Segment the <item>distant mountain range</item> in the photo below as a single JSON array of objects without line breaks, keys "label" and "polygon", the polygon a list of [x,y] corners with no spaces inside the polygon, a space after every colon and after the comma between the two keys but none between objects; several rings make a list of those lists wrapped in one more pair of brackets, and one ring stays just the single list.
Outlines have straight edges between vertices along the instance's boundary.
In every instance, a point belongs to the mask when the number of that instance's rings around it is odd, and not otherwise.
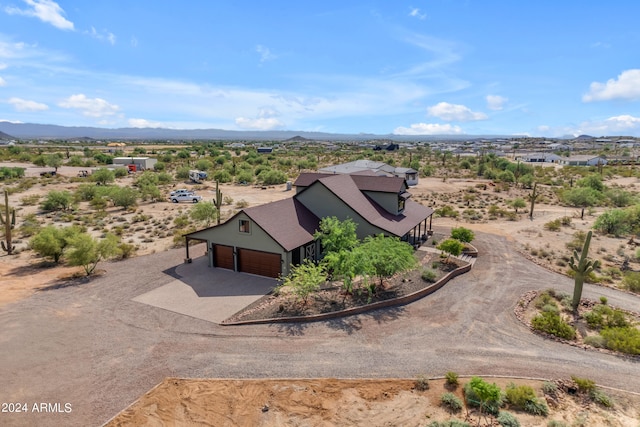
[{"label": "distant mountain range", "polygon": [[446,135],[434,136],[428,135],[408,136],[388,134],[381,135],[361,133],[357,134],[339,134],[319,132],[291,131],[235,131],[216,129],[186,129],[182,130],[161,128],[122,128],[70,127],[53,125],[22,123],[0,122],[0,132],[7,136],[0,135],[6,139],[83,139],[106,140],[231,140],[282,141],[298,137],[314,141],[361,141],[383,139],[399,141],[456,140],[466,140],[478,138],[507,138],[511,136],[488,135],[484,136],[456,135]]}]

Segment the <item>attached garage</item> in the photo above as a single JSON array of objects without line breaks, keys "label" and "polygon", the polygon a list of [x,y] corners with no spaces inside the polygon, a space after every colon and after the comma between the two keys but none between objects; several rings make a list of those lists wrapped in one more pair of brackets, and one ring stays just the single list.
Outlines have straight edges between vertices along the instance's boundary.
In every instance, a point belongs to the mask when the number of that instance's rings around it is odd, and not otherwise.
[{"label": "attached garage", "polygon": [[220,268],[235,270],[234,263],[233,250],[233,246],[218,245],[214,245],[213,249],[214,253],[214,266]]},{"label": "attached garage", "polygon": [[238,270],[242,272],[276,278],[280,276],[281,272],[281,255],[277,253],[274,253],[238,248]]}]

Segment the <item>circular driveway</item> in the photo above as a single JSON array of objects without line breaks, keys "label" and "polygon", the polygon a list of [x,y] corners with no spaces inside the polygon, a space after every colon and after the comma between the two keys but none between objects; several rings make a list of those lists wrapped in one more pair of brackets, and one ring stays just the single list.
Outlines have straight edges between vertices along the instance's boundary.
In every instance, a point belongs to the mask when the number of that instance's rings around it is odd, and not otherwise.
[{"label": "circular driveway", "polygon": [[[574,375],[591,378],[600,384],[632,391],[640,390],[640,364],[636,361],[565,345],[534,335],[516,319],[512,311],[519,297],[528,290],[552,287],[571,293],[574,282],[525,260],[503,237],[478,233],[474,244],[481,254],[472,271],[449,282],[443,289],[410,305],[329,321],[301,324],[223,326],[131,300],[175,280],[175,267],[181,265],[185,250],[175,250],[106,265],[107,274],[87,284],[42,292],[6,307],[0,312],[1,342],[0,364],[3,368],[2,401],[71,402],[71,413],[45,414],[0,414],[0,425],[95,425],[105,422],[167,376],[228,378],[291,377],[392,377],[439,376],[452,369],[462,375],[493,375],[553,378]],[[638,310],[640,298],[608,288],[586,285],[583,296],[596,299],[605,294],[611,305]]]}]

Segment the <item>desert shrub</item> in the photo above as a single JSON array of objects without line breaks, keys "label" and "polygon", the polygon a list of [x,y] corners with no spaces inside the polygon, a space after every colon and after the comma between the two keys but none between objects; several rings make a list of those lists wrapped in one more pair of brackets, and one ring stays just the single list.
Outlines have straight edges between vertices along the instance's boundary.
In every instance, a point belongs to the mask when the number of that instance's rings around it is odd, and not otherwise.
[{"label": "desert shrub", "polygon": [[532,387],[525,385],[521,385],[517,386],[513,383],[511,383],[506,387],[505,392],[506,398],[510,404],[516,408],[520,409],[524,409],[525,404],[529,401],[536,400],[536,396],[535,392]]},{"label": "desert shrub", "polygon": [[567,424],[562,421],[556,420],[551,420],[547,423],[547,427],[567,427]]},{"label": "desert shrub", "polygon": [[542,385],[542,389],[543,393],[547,395],[554,396],[557,394],[558,388],[556,383],[549,381],[544,381]]},{"label": "desert shrub", "polygon": [[531,323],[533,328],[539,331],[547,333],[564,339],[571,340],[575,339],[576,334],[575,329],[568,324],[557,314],[549,312],[543,312],[537,315],[533,318]]},{"label": "desert shrub", "polygon": [[231,182],[232,180],[231,174],[228,171],[224,170],[219,170],[213,174],[213,179],[216,181],[223,183]]},{"label": "desert shrub", "polygon": [[497,421],[502,427],[520,427],[520,423],[514,415],[508,412],[502,412],[502,411],[498,414]]},{"label": "desert shrub", "polygon": [[640,272],[625,272],[623,280],[623,284],[624,288],[636,293],[640,292]]},{"label": "desert shrub", "polygon": [[444,393],[441,397],[441,404],[445,407],[451,412],[456,413],[454,412],[458,412],[462,409],[463,405],[462,400],[452,393]]},{"label": "desert shrub", "polygon": [[552,295],[551,294],[551,290],[547,290],[542,292],[536,297],[536,298],[534,302],[534,306],[539,309],[541,309],[546,305],[555,305],[556,303]]},{"label": "desert shrub", "polygon": [[422,272],[421,277],[424,281],[432,283],[435,282],[436,278],[436,273],[433,269],[425,268]]},{"label": "desert shrub", "polygon": [[451,386],[455,386],[459,385],[458,374],[452,371],[450,371],[445,374],[446,384]]},{"label": "desert shrub", "polygon": [[134,255],[137,249],[135,245],[126,243],[121,243],[117,246],[120,254],[120,259],[125,259],[129,258]]},{"label": "desert shrub", "polygon": [[538,399],[534,399],[536,400],[526,402],[523,410],[528,413],[533,415],[542,416],[547,416],[549,412],[548,406],[545,403]]},{"label": "desert shrub", "polygon": [[594,307],[594,309],[584,314],[585,319],[590,328],[595,329],[600,329],[604,327],[625,327],[629,325],[628,321],[624,312],[618,309],[612,309],[611,307],[604,305],[599,305]]},{"label": "desert shrub", "polygon": [[571,250],[575,250],[579,252],[580,253],[581,252],[584,245],[584,243],[586,239],[586,233],[583,231],[578,231],[573,234],[573,239],[569,242],[566,245],[567,249]]},{"label": "desert shrub", "polygon": [[27,206],[33,206],[37,204],[41,196],[36,194],[31,195],[25,196],[21,198],[22,205]]},{"label": "desert shrub", "polygon": [[466,422],[453,419],[455,420],[439,421],[434,421],[428,424],[427,427],[471,427],[469,426],[471,425]]},{"label": "desert shrub", "polygon": [[571,378],[576,385],[580,393],[590,393],[594,390],[596,386],[594,381],[586,378],[583,378],[575,376],[571,376]]},{"label": "desert shrub", "polygon": [[556,219],[548,222],[544,224],[544,228],[550,231],[559,231],[561,228],[561,223],[560,219]]},{"label": "desert shrub", "polygon": [[435,210],[435,214],[438,216],[442,217],[446,217],[457,218],[459,214],[455,209],[449,205],[446,205],[442,207]]},{"label": "desert shrub", "polygon": [[596,403],[602,406],[607,408],[611,408],[614,406],[614,402],[612,398],[606,393],[599,388],[595,388],[594,390],[590,392],[590,398]]},{"label": "desert shrub", "polygon": [[282,184],[286,182],[288,178],[284,172],[277,170],[266,170],[259,173],[258,178],[260,180],[267,185],[271,185]]},{"label": "desert shrub", "polygon": [[249,205],[247,201],[243,199],[241,199],[235,203],[235,207],[241,209],[246,207]]},{"label": "desert shrub", "polygon": [[560,221],[563,226],[567,226],[571,225],[572,219],[570,216],[565,216],[561,218],[560,217]]},{"label": "desert shrub", "polygon": [[549,312],[551,313],[558,314],[561,312],[560,311],[557,305],[555,303],[553,304],[546,304],[543,306],[541,310],[544,312]]},{"label": "desert shrub", "polygon": [[600,334],[605,339],[605,347],[611,350],[634,355],[640,355],[640,330],[631,326],[627,326],[625,327],[607,327],[601,330]]},{"label": "desert shrub", "polygon": [[429,389],[429,380],[423,375],[418,375],[415,380],[414,383],[414,388],[417,390],[421,391],[425,391]]},{"label": "desert shrub", "polygon": [[584,338],[584,344],[592,346],[598,348],[604,348],[605,346],[606,341],[605,340],[602,336],[598,335],[591,335],[593,336],[588,336]]}]

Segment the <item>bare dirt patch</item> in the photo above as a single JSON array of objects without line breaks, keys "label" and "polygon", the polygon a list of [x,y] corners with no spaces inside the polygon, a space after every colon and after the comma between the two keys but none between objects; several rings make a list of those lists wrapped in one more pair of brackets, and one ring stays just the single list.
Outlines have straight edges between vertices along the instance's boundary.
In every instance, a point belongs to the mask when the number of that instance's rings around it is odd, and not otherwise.
[{"label": "bare dirt patch", "polygon": [[[268,426],[331,426],[335,425],[372,426],[423,426],[432,421],[459,419],[477,420],[476,410],[464,410],[452,415],[440,403],[442,393],[450,392],[463,399],[462,386],[452,389],[442,379],[429,381],[429,390],[421,391],[415,389],[415,380],[405,379],[363,380],[318,379],[278,380],[211,380],[167,378],[161,383],[109,422],[106,426],[163,425]],[[616,400],[616,407],[612,409],[602,408],[579,397],[561,393],[551,403],[549,417],[534,416],[511,410],[523,426],[546,426],[549,420],[563,421],[568,425],[608,426],[636,427],[639,414],[640,396],[610,392]],[[521,385],[530,385],[543,400],[542,381],[492,378],[487,382],[494,382],[504,389],[511,382]]]}]

